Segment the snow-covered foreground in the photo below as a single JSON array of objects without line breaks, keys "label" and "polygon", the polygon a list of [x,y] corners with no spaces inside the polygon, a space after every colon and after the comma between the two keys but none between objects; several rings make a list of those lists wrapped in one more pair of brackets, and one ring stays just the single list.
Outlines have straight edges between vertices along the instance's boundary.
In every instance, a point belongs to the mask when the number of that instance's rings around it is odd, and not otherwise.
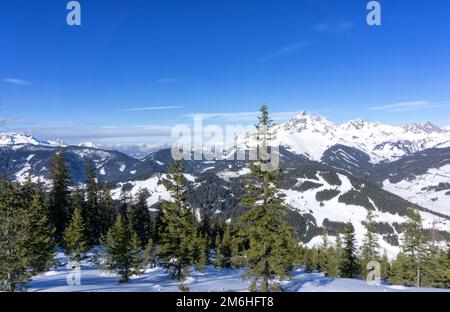
[{"label": "snow-covered foreground", "polygon": [[[178,282],[171,279],[170,275],[162,268],[148,269],[143,275],[132,277],[129,283],[119,285],[119,277],[115,274],[108,273],[98,268],[91,261],[81,261],[80,285],[72,286],[68,285],[67,279],[73,276],[73,272],[67,265],[68,260],[63,254],[59,254],[56,258],[61,265],[52,270],[33,278],[28,284],[28,291],[35,292],[39,291],[48,292],[165,292],[179,291]],[[283,289],[290,292],[385,292],[406,291],[411,292],[450,291],[450,290],[418,288],[409,288],[385,285],[370,285],[362,280],[324,277],[322,273],[306,273],[300,269],[293,272],[293,277],[288,281],[282,282]],[[240,292],[247,291],[251,280],[241,278],[244,270],[217,270],[209,266],[203,273],[194,271],[184,284],[193,292]]]}]

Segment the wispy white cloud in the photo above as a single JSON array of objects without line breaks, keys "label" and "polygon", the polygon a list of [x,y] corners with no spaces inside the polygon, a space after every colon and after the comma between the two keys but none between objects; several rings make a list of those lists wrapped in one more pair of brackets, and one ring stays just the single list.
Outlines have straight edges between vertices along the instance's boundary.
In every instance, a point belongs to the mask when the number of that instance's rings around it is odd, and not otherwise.
[{"label": "wispy white cloud", "polygon": [[319,32],[339,32],[349,30],[353,28],[354,28],[354,24],[350,22],[347,22],[343,21],[345,22],[331,23],[325,23],[327,22],[317,24],[312,27],[313,30]]},{"label": "wispy white cloud", "polygon": [[[211,119],[229,122],[254,122],[260,114],[260,112],[257,111],[253,112],[242,112],[220,113],[197,113],[185,115],[182,117],[192,119],[196,117],[200,117],[204,120],[211,120]],[[275,121],[284,121],[288,119],[293,117],[299,113],[297,112],[275,112],[270,114],[271,118]]]},{"label": "wispy white cloud", "polygon": [[371,107],[370,110],[379,110],[393,112],[402,112],[418,110],[422,109],[441,108],[445,107],[449,105],[449,102],[441,102],[431,103],[427,101],[410,101],[408,102],[403,102],[386,105]]},{"label": "wispy white cloud", "polygon": [[296,52],[306,47],[309,44],[306,42],[300,41],[282,47],[276,51],[272,53],[266,55],[262,57],[257,60],[259,62],[263,62],[268,61],[281,56],[295,52]]},{"label": "wispy white cloud", "polygon": [[2,81],[7,83],[22,86],[27,86],[31,85],[31,82],[26,80],[15,78],[4,78]]},{"label": "wispy white cloud", "polygon": [[170,84],[174,83],[178,81],[178,79],[174,78],[162,78],[155,81],[160,84]]},{"label": "wispy white cloud", "polygon": [[163,110],[167,110],[180,109],[184,108],[181,106],[150,106],[146,107],[142,107],[123,109],[122,111],[126,112],[143,111],[148,111]]}]

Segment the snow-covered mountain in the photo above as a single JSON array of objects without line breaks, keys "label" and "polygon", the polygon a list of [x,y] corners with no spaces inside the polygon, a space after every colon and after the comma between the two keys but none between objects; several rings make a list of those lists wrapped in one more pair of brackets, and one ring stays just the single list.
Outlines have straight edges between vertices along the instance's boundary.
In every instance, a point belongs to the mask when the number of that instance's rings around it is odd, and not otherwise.
[{"label": "snow-covered mountain", "polygon": [[53,146],[65,146],[64,142],[60,140],[51,141],[39,140],[29,134],[10,132],[4,132],[0,134],[0,146],[23,145],[28,144],[32,145]]},{"label": "snow-covered mountain", "polygon": [[99,148],[99,146],[92,142],[88,141],[87,142],[83,142],[77,145],[81,147],[95,148]]},{"label": "snow-covered mountain", "polygon": [[[401,127],[369,122],[358,119],[337,126],[322,116],[314,116],[302,113],[282,124],[274,126],[276,141],[281,147],[281,164],[285,170],[285,180],[280,187],[290,208],[289,221],[295,228],[300,241],[309,245],[318,244],[323,228],[327,228],[331,238],[335,232],[342,232],[346,222],[352,222],[359,243],[362,238],[363,229],[362,224],[368,210],[374,211],[379,234],[380,244],[392,257],[398,250],[398,243],[402,236],[400,224],[404,222],[407,208],[417,209],[423,217],[425,230],[435,227],[441,239],[450,241],[450,200],[450,129],[438,127],[430,123],[420,124],[411,124]],[[0,135],[0,175],[23,182],[28,176],[46,182],[52,157],[57,152],[64,153],[74,184],[84,183],[86,162],[90,160],[94,162],[100,180],[114,184],[113,193],[115,199],[119,199],[125,191],[134,198],[141,187],[149,190],[148,203],[154,210],[162,199],[171,199],[162,182],[172,160],[170,149],[160,149],[141,159],[134,158],[115,150],[113,146],[103,149],[89,142],[76,146],[67,146],[53,142],[37,140],[30,135],[11,133]],[[242,194],[242,182],[246,162],[233,160],[237,149],[244,149],[255,145],[252,133],[237,134],[237,144],[231,148],[225,160],[211,161],[184,161],[184,166],[191,189],[191,202],[203,216],[207,214],[229,221],[235,220],[243,211],[238,202]],[[142,152],[150,147],[142,145]]]},{"label": "snow-covered mountain", "polygon": [[[411,124],[401,127],[388,125],[377,122],[367,122],[361,119],[353,120],[340,125],[335,124],[321,116],[310,115],[303,111],[298,115],[284,123],[274,127],[273,131],[276,135],[275,143],[285,147],[292,152],[305,155],[312,160],[320,161],[326,151],[336,145],[341,145],[354,148],[368,155],[372,164],[388,161],[393,161],[402,157],[425,149],[450,147],[450,130],[446,128],[440,128],[429,122],[422,124]],[[253,133],[245,133],[238,136],[238,146],[254,145]]]}]

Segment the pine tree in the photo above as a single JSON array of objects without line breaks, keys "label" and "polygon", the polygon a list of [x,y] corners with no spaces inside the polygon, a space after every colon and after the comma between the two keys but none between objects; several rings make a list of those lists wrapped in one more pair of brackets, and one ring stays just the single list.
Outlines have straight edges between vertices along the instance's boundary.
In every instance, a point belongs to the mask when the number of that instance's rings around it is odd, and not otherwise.
[{"label": "pine tree", "polygon": [[319,270],[318,258],[318,250],[315,248],[305,248],[304,259],[304,263],[306,268],[306,272],[310,273]]},{"label": "pine tree", "polygon": [[391,270],[391,265],[388,257],[386,249],[385,249],[382,257],[380,261],[381,277],[383,280],[387,280],[389,278]]},{"label": "pine tree", "polygon": [[19,286],[23,286],[30,276],[28,269],[32,260],[28,247],[29,239],[29,234],[31,230],[29,221],[25,207],[26,202],[24,200],[17,185],[7,181],[3,181],[0,185],[0,279],[0,288],[3,287],[8,291],[14,292]]},{"label": "pine tree", "polygon": [[358,266],[356,253],[356,249],[355,236],[354,229],[351,223],[347,223],[345,230],[345,234],[344,238],[345,240],[344,253],[344,257],[343,262],[341,268],[342,276],[345,277],[351,278],[355,277],[358,272]]},{"label": "pine tree", "polygon": [[101,233],[101,217],[98,200],[99,198],[99,187],[95,171],[95,168],[92,161],[87,161],[86,172],[87,177],[86,186],[86,190],[87,196],[86,207],[87,217],[86,221],[89,231],[90,239],[91,243],[97,243],[100,237]]},{"label": "pine tree", "polygon": [[314,268],[311,249],[307,248],[309,247],[304,247],[303,250],[303,263],[305,267],[305,271],[308,273],[309,273],[313,272]]},{"label": "pine tree", "polygon": [[124,219],[124,221],[128,222],[128,215],[129,207],[132,203],[132,197],[129,191],[127,190],[126,189],[124,184],[121,189],[120,198],[120,204],[118,213],[120,213]]},{"label": "pine tree", "polygon": [[172,203],[167,201],[162,203],[162,228],[160,244],[160,258],[166,262],[167,267],[172,273],[173,277],[181,281],[180,289],[186,290],[183,284],[183,281],[189,273],[188,268],[193,262],[193,248],[192,244],[196,239],[198,227],[195,220],[193,211],[187,202],[188,194],[186,184],[186,180],[183,173],[181,161],[176,161],[171,167],[168,175],[168,179],[164,182],[165,187],[171,194],[173,199]]},{"label": "pine tree", "polygon": [[345,260],[345,255],[344,250],[342,245],[342,241],[340,233],[336,232],[336,242],[334,250],[334,254],[333,254],[336,260],[334,264],[336,268],[332,269],[336,272],[335,276],[338,277],[342,276],[342,274],[341,269]]},{"label": "pine tree", "polygon": [[331,247],[330,247],[327,252],[327,271],[326,269],[327,276],[336,277],[340,276],[339,275],[339,260],[336,256],[335,258],[336,252],[335,248]]},{"label": "pine tree", "polygon": [[158,202],[153,220],[153,224],[152,228],[153,228],[152,238],[154,243],[157,244],[160,242],[161,236],[160,234],[166,231],[166,229],[163,220],[163,214],[161,202],[161,200],[159,197]]},{"label": "pine tree", "polygon": [[106,266],[108,270],[116,272],[121,276],[120,282],[128,282],[129,278],[132,274],[137,274],[142,264],[142,259],[140,246],[141,244],[138,238],[137,234],[133,233],[121,214],[116,217],[116,221],[107,233],[106,240]]},{"label": "pine tree", "polygon": [[54,230],[50,225],[48,215],[48,210],[44,198],[44,192],[40,183],[38,182],[34,189],[33,194],[32,201],[29,207],[28,216],[30,227],[28,246],[28,252],[30,253],[31,267],[34,274],[42,272],[48,269],[51,264],[54,252],[54,242],[53,240]]},{"label": "pine tree", "polygon": [[201,272],[203,272],[208,262],[209,254],[209,241],[208,237],[199,230],[197,234],[191,243],[192,261],[197,267],[197,269]]},{"label": "pine tree", "polygon": [[71,221],[69,225],[66,229],[64,233],[64,239],[66,246],[66,251],[73,259],[80,260],[82,254],[87,252],[89,249],[89,237],[84,219],[80,208],[76,208],[73,213]]},{"label": "pine tree", "polygon": [[216,235],[215,244],[216,248],[215,255],[215,261],[214,266],[217,268],[221,268],[222,266],[223,261],[222,258],[222,240],[219,233]]},{"label": "pine tree", "polygon": [[211,213],[207,211],[204,211],[203,214],[201,221],[200,229],[203,235],[207,238],[208,238],[208,241],[212,241],[215,237],[212,224],[213,222],[212,223]]},{"label": "pine tree", "polygon": [[[416,287],[421,287],[421,279],[424,273],[423,270],[423,266],[429,256],[428,252],[426,239],[423,233],[422,222],[420,214],[412,209],[408,209],[407,216],[408,220],[404,224],[404,233],[402,249],[409,261],[408,268],[413,271],[407,275],[412,276],[415,271],[415,276],[414,283]],[[411,283],[414,280],[410,280]]]},{"label": "pine tree", "polygon": [[231,266],[232,252],[232,240],[230,230],[230,226],[226,224],[223,236],[220,242],[220,260],[219,267],[224,268],[230,268]]},{"label": "pine tree", "polygon": [[439,288],[448,288],[450,281],[448,273],[449,265],[447,260],[447,256],[446,252],[440,249],[438,242],[437,235],[437,231],[434,223],[430,237],[425,236],[425,244],[424,248],[426,248],[426,257],[422,266],[422,278],[421,282],[422,286],[428,287]]},{"label": "pine tree", "polygon": [[62,153],[56,153],[53,157],[52,165],[50,171],[50,176],[53,186],[49,198],[49,217],[51,225],[55,228],[55,236],[57,241],[61,242],[64,230],[68,222],[68,215],[70,203],[69,180],[69,172],[66,166],[65,159]]},{"label": "pine tree", "polygon": [[25,205],[31,206],[33,202],[35,194],[36,188],[30,176],[29,176],[23,184],[17,183],[17,186],[21,195],[23,202],[27,204]]},{"label": "pine tree", "polygon": [[105,184],[100,188],[99,201],[100,225],[100,236],[106,235],[109,229],[114,223],[116,219],[116,211],[114,207],[113,200],[111,196],[111,190],[109,185]]},{"label": "pine tree", "polygon": [[130,229],[131,233],[130,249],[131,267],[131,273],[135,275],[139,275],[142,268],[144,264],[144,256],[142,251],[141,242],[138,235]]},{"label": "pine tree", "polygon": [[149,196],[148,190],[143,189],[138,192],[138,201],[136,205],[131,205],[129,208],[128,215],[129,221],[133,231],[137,233],[141,242],[142,242],[143,246],[147,245],[148,240],[151,236],[152,232],[152,222],[147,204],[147,199]]},{"label": "pine tree", "polygon": [[319,270],[320,270],[325,273],[326,276],[330,275],[329,274],[329,258],[328,260],[330,245],[329,247],[329,242],[328,235],[326,229],[323,229],[322,238],[322,242],[319,247],[318,252],[318,264]]},{"label": "pine tree", "polygon": [[390,274],[388,279],[391,284],[395,285],[399,285],[410,286],[415,277],[414,267],[411,271],[412,265],[411,267],[411,262],[406,255],[402,252],[400,252],[392,263],[391,268]]},{"label": "pine tree", "polygon": [[361,248],[361,262],[362,270],[365,272],[367,264],[372,261],[379,261],[379,247],[378,238],[376,232],[377,229],[373,214],[371,210],[368,210],[367,216],[365,221],[363,224],[366,230],[363,241],[363,244]]},{"label": "pine tree", "polygon": [[86,220],[87,218],[87,214],[85,202],[85,193],[83,189],[79,188],[75,188],[72,192],[71,196],[70,205],[70,215],[69,213],[70,219],[71,219],[75,210],[78,209],[81,211],[83,219]]},{"label": "pine tree", "polygon": [[151,267],[155,267],[156,263],[156,258],[157,252],[155,244],[154,244],[152,239],[149,239],[148,241],[145,249],[144,256],[146,264],[150,266]]},{"label": "pine tree", "polygon": [[249,167],[251,171],[245,184],[244,193],[241,204],[249,210],[241,216],[239,221],[240,229],[235,238],[242,249],[236,256],[246,263],[249,269],[245,275],[255,278],[250,289],[255,290],[267,291],[279,289],[279,285],[273,282],[277,279],[288,277],[292,269],[295,255],[292,251],[296,249],[296,243],[293,234],[293,230],[287,223],[285,219],[287,210],[282,197],[275,185],[280,181],[281,169],[269,170],[269,158],[266,152],[273,137],[271,130],[273,124],[269,116],[267,106],[263,105],[260,110],[259,122],[256,126],[257,160],[250,163]]}]

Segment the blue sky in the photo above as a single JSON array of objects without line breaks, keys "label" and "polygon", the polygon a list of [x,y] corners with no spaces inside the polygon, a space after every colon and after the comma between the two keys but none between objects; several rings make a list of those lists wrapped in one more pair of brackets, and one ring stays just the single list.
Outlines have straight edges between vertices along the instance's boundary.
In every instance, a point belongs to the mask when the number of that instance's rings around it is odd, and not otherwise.
[{"label": "blue sky", "polygon": [[366,0],[305,0],[301,1],[213,0],[178,1],[172,0],[80,0],[82,11],[82,27],[71,27],[66,24],[66,0],[31,1],[23,0],[1,0],[0,5],[0,110],[4,131],[25,131],[42,138],[61,138],[74,144],[80,141],[134,143],[153,143],[165,141],[172,125],[191,122],[190,115],[197,113],[211,113],[210,123],[251,123],[252,113],[263,103],[267,103],[280,121],[300,110],[322,115],[337,123],[360,117],[372,121],[380,121],[399,125],[410,122],[431,121],[442,126],[450,126],[450,1],[443,0],[382,1],[382,26],[370,28],[366,22]]}]

